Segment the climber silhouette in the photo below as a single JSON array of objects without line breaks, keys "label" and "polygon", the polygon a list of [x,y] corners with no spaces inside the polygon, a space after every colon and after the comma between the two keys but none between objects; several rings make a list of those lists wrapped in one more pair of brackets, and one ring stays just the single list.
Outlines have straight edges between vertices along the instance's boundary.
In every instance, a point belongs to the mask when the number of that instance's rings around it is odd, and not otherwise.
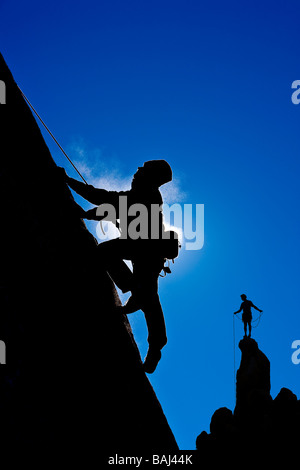
[{"label": "climber silhouette", "polygon": [[243,309],[242,319],[244,326],[245,338],[247,335],[247,326],[248,324],[249,333],[248,337],[251,337],[251,331],[252,327],[251,326],[252,317],[251,306],[260,312],[264,312],[261,310],[252,303],[252,301],[248,300],[247,301],[247,297],[244,293],[243,295],[242,293],[241,298],[243,301],[241,304],[240,309],[237,311],[233,313],[236,314],[242,311]]},{"label": "climber silhouette", "polygon": [[[165,259],[171,256],[166,256],[166,252],[170,247],[170,243],[175,242],[178,251],[178,239],[169,240],[163,239],[166,233],[163,221],[162,207],[163,200],[158,187],[172,180],[172,169],[165,160],[152,160],[144,163],[136,172],[133,177],[130,190],[118,192],[95,188],[67,176],[65,170],[61,168],[59,170],[67,183],[74,191],[90,202],[100,207],[104,204],[112,205],[116,212],[117,225],[122,235],[118,238],[100,243],[97,247],[96,261],[104,267],[114,282],[124,293],[131,291],[131,296],[122,308],[123,312],[127,314],[141,309],[144,313],[148,330],[148,342],[149,346],[143,367],[147,373],[153,373],[161,357],[161,350],[167,343],[166,329],[163,313],[158,294],[158,277],[164,265]],[[128,208],[135,204],[141,204],[147,209],[148,219],[148,228],[146,237],[134,239],[123,235],[128,233],[128,228],[133,218],[128,215],[123,216],[120,205],[120,196],[126,197]],[[154,204],[158,209],[158,235],[155,239],[151,238],[153,222],[151,216],[151,209]],[[79,207],[81,218],[101,220],[97,214],[97,207],[87,211]],[[124,260],[132,261],[133,271],[129,269]]]}]

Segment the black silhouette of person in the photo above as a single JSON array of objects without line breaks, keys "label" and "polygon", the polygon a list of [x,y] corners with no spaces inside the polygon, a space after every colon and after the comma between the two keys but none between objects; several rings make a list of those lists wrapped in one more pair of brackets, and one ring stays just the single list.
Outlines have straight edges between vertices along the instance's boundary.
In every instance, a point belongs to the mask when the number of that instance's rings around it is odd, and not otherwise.
[{"label": "black silhouette of person", "polygon": [[255,309],[260,312],[264,312],[261,310],[252,303],[252,301],[248,300],[246,295],[242,294],[241,296],[242,302],[239,310],[233,313],[236,314],[243,310],[242,319],[244,326],[245,338],[247,335],[247,326],[248,324],[249,333],[248,337],[251,337],[251,332],[252,328],[251,323],[252,319],[252,315],[251,306]]},{"label": "black silhouette of person", "polygon": [[[161,241],[166,232],[163,222],[162,206],[163,202],[159,187],[172,180],[172,171],[170,165],[164,160],[152,160],[144,163],[136,172],[133,177],[130,190],[117,192],[93,187],[69,177],[63,168],[58,169],[69,186],[77,193],[88,201],[100,207],[104,204],[109,204],[115,208],[118,227],[122,236],[111,240],[100,243],[97,247],[97,257],[115,283],[124,293],[131,291],[132,294],[126,305],[122,307],[124,313],[131,313],[141,308],[144,313],[148,330],[148,341],[149,347],[143,366],[146,373],[153,373],[161,357],[161,350],[167,343],[165,323],[162,309],[158,293],[158,277],[164,265],[165,257]],[[127,207],[131,207],[135,204],[141,204],[147,209],[148,219],[148,228],[146,236],[134,239],[128,236],[128,228],[134,217],[122,214],[120,206],[120,196],[126,197]],[[158,239],[151,237],[153,222],[151,215],[151,208],[154,204],[158,209]],[[80,208],[80,218],[98,220],[97,207],[87,211]],[[132,261],[133,271],[129,269],[124,260]]]}]

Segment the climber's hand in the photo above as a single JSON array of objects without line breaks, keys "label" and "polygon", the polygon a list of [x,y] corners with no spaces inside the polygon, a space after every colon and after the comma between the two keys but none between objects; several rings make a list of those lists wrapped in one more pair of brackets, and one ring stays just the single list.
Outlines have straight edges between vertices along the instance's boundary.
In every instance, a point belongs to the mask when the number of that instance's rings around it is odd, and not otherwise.
[{"label": "climber's hand", "polygon": [[76,203],[75,202],[72,208],[73,213],[78,217],[82,219],[86,218],[86,213],[84,209]]}]

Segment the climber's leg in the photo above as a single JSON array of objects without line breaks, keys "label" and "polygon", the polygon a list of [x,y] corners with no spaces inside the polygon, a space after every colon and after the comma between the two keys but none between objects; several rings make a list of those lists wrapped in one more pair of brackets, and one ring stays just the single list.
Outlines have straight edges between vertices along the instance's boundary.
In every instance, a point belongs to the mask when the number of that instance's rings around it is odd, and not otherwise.
[{"label": "climber's leg", "polygon": [[167,338],[164,317],[158,293],[158,275],[162,266],[162,261],[155,262],[148,260],[148,262],[143,265],[139,263],[134,263],[134,285],[133,296],[144,313],[148,330],[148,337],[149,349],[144,364],[144,370],[149,373],[153,373],[161,357],[161,349],[167,344]]},{"label": "climber's leg", "polygon": [[157,281],[159,274],[163,267],[165,261],[160,257],[158,258],[155,250],[150,246],[149,249],[143,247],[143,245],[138,245],[135,241],[134,246],[130,250],[133,267],[133,271],[132,294],[123,308],[123,313],[128,314],[133,313],[142,308],[141,303],[143,300],[145,302],[149,297],[149,293],[152,291],[157,293],[158,288]]},{"label": "climber's leg", "polygon": [[133,280],[133,275],[131,271],[124,261],[124,259],[131,259],[130,244],[127,244],[127,240],[115,239],[100,243],[97,248],[98,257],[98,262],[103,264],[103,265],[115,283],[122,291],[124,293],[132,290]]},{"label": "climber's leg", "polygon": [[131,295],[124,306],[122,308],[122,312],[125,314],[130,314],[135,312],[139,310],[140,308],[140,303],[135,295]]},{"label": "climber's leg", "polygon": [[143,308],[148,329],[148,340],[149,346],[160,350],[166,345],[167,341],[166,329],[165,324],[164,317],[159,297],[157,292],[151,301],[151,302],[147,301],[147,306],[142,306]]},{"label": "climber's leg", "polygon": [[251,332],[252,328],[251,324],[251,320],[248,321],[249,336],[250,338],[251,336]]},{"label": "climber's leg", "polygon": [[161,357],[161,349],[166,345],[167,341],[166,330],[163,313],[157,292],[156,295],[156,299],[153,299],[149,305],[143,309],[144,312],[148,330],[148,339],[149,347],[147,355],[144,362],[144,368],[145,372],[149,373],[153,373],[156,368],[159,361]]},{"label": "climber's leg", "polygon": [[[153,373],[161,357],[161,350],[167,342],[166,330],[163,313],[158,294],[158,276],[164,264],[162,257],[158,258],[155,252],[145,249],[146,244],[138,244],[136,241],[117,239],[99,244],[97,248],[99,262],[101,262],[116,284],[124,293],[131,290],[133,294],[128,303],[127,310],[125,304],[124,313],[129,313],[140,309],[144,312],[148,330],[148,337],[149,349],[144,364],[144,370],[149,373]],[[133,274],[124,261],[124,259],[133,260]]]}]

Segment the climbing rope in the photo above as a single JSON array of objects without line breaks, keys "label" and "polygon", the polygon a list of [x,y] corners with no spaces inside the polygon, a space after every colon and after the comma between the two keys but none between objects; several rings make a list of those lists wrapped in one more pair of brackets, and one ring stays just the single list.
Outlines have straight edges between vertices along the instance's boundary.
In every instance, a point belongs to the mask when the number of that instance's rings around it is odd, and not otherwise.
[{"label": "climbing rope", "polygon": [[236,392],[236,367],[235,350],[235,314],[233,314],[233,359],[234,367],[233,374],[233,378],[234,396]]},{"label": "climbing rope", "polygon": [[[251,324],[252,322],[252,328],[254,328],[258,327],[259,324],[262,316],[263,314],[263,312],[260,312],[258,317],[254,320],[252,320]],[[256,323],[254,322],[259,322],[255,325],[253,325],[253,323]]]},{"label": "climbing rope", "polygon": [[[40,116],[36,110],[23,92],[17,84],[18,89],[21,93],[22,96],[28,104],[35,114],[46,130],[57,145],[69,162],[73,167],[85,184],[89,184],[87,182],[80,172],[59,143],[45,123]],[[105,232],[103,228],[102,221],[100,221],[100,226],[103,234],[105,235]]]},{"label": "climbing rope", "polygon": [[73,167],[85,184],[89,184],[87,182],[79,171],[76,167],[75,165],[66,153],[47,126],[38,113],[25,95],[22,91],[18,85],[17,86],[23,97],[33,111],[40,121],[49,134],[60,149],[64,155]]},{"label": "climbing rope", "polygon": [[[251,320],[252,329],[253,328],[257,328],[260,322],[261,318],[263,314],[263,312],[260,312],[258,316],[255,320]],[[233,315],[235,316],[240,320],[242,321],[242,317],[238,316],[238,314]],[[255,323],[257,322],[257,323],[255,326],[254,323]]]}]

